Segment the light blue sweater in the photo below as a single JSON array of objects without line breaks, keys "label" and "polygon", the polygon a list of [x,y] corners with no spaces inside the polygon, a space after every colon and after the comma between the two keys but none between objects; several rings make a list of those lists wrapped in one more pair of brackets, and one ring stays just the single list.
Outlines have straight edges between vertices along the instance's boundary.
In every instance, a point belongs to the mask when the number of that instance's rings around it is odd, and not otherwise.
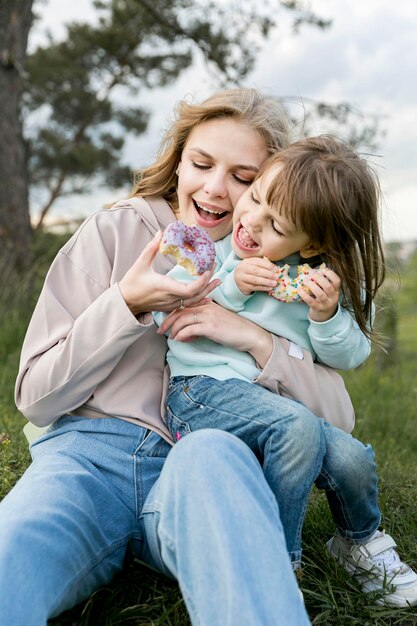
[{"label": "light blue sweater", "polygon": [[[224,239],[216,243],[216,272],[212,278],[220,278],[223,283],[209,295],[212,299],[224,307],[236,312],[276,335],[281,336],[310,351],[316,360],[336,369],[348,370],[357,367],[368,357],[370,350],[370,342],[359,328],[351,313],[339,305],[337,312],[329,321],[319,323],[309,320],[309,307],[303,302],[283,303],[274,299],[265,292],[258,292],[248,295],[243,294],[238,288],[234,279],[234,270],[240,261],[231,248],[231,234]],[[171,376],[191,376],[204,374],[220,380],[238,378],[251,381],[259,375],[260,371],[251,355],[226,347],[207,339],[199,339],[190,343],[183,343],[168,338],[168,348],[167,359],[171,372]],[[183,282],[190,282],[195,279],[181,266],[177,265],[169,272],[169,276]],[[290,264],[290,275],[295,276],[297,272],[297,266],[304,261],[296,254],[277,262],[277,265]],[[159,326],[167,315],[163,313],[153,313],[156,322]]]}]

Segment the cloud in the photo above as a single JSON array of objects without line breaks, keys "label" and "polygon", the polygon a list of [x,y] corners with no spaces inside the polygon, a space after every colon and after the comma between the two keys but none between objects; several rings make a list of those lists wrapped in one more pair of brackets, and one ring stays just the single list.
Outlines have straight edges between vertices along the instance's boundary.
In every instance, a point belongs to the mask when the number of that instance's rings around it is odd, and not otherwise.
[{"label": "cloud", "polygon": [[[366,113],[377,113],[385,116],[383,122],[386,134],[378,150],[380,156],[377,167],[386,201],[383,225],[384,236],[389,239],[417,239],[417,212],[414,208],[417,198],[417,80],[417,3],[386,0],[367,0],[363,2],[348,0],[312,0],[312,9],[320,15],[333,20],[332,26],[324,31],[308,26],[302,27],[299,35],[292,35],[290,13],[283,12],[279,27],[261,51],[254,71],[244,82],[277,96],[295,96],[331,102],[348,101]],[[174,103],[188,94],[203,98],[215,88],[214,82],[199,58],[195,67],[185,72],[175,84],[166,88],[140,93],[139,100],[153,111],[148,133],[138,138],[129,138],[126,145],[125,157],[134,169],[153,160],[163,130],[171,117]],[[63,34],[63,22],[73,19],[93,20],[95,16],[91,0],[51,0],[37,5],[43,19],[31,33],[31,46],[41,40],[46,27],[58,36]],[[86,205],[94,205],[94,199],[89,199]]]}]

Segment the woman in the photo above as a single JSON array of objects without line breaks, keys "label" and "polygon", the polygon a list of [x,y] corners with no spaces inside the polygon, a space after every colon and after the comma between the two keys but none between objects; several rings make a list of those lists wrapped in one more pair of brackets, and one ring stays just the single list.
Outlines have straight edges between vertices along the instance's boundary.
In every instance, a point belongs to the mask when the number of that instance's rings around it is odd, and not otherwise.
[{"label": "woman", "polygon": [[[178,217],[185,222],[202,224],[216,241],[229,232],[234,206],[268,154],[287,144],[287,128],[281,111],[274,102],[252,90],[238,89],[215,94],[200,105],[180,104],[177,119],[167,134],[156,163],[144,170],[131,198],[89,218],[57,255],[47,277],[24,342],[15,398],[19,409],[37,426],[54,425],[30,447],[34,462],[0,506],[0,624],[38,626],[84,599],[121,570],[128,545],[132,546],[138,556],[178,580],[193,624],[212,626],[229,624],[300,625],[309,624],[288,559],[278,508],[253,454],[235,437],[216,431],[201,431],[177,445],[164,463],[172,442],[161,416],[166,340],[158,334],[149,314],[151,310],[171,311],[204,300],[216,284],[207,274],[188,287],[162,275],[172,266],[170,260],[157,254],[160,235],[154,233]],[[264,370],[259,379],[273,377],[274,343],[268,332],[210,303],[211,318],[199,332],[212,339],[251,353]],[[178,183],[176,171],[181,161]]]}]

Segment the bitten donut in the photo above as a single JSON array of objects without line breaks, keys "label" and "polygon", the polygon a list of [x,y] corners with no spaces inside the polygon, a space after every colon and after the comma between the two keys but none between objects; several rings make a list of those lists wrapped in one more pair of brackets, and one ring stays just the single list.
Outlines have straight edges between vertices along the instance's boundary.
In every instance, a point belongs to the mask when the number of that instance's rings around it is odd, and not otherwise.
[{"label": "bitten donut", "polygon": [[297,266],[297,277],[291,278],[288,272],[291,267],[287,264],[281,267],[277,266],[278,274],[278,281],[276,286],[268,294],[280,301],[287,303],[296,301],[300,299],[298,288],[304,284],[305,277],[312,273],[321,271],[327,266],[323,263],[317,268],[311,268],[308,263]]},{"label": "bitten donut", "polygon": [[211,269],[215,260],[215,248],[212,240],[205,230],[196,225],[188,226],[180,221],[175,221],[167,226],[165,230],[160,244],[159,251],[163,254],[168,254],[174,256],[178,264],[184,267],[192,276],[201,275],[206,271]]}]

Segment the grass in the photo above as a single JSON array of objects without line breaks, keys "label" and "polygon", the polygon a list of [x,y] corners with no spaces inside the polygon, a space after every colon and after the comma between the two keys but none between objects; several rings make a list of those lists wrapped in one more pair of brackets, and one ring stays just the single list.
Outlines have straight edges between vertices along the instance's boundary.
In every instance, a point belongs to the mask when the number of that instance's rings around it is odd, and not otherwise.
[{"label": "grass", "polygon": [[[400,268],[400,287],[390,287],[383,300],[385,309],[380,316],[380,325],[397,339],[390,344],[390,354],[386,355],[378,349],[365,365],[344,376],[356,409],[357,419],[354,435],[366,442],[371,442],[376,452],[380,481],[380,505],[384,515],[384,527],[396,540],[402,556],[412,566],[417,569],[417,355],[417,330],[415,322],[417,310],[417,253]],[[357,583],[326,554],[325,543],[332,534],[333,526],[324,495],[315,489],[310,502],[304,533],[304,565],[300,582],[308,612],[314,625],[331,626],[417,626],[417,609],[392,609],[374,604],[375,597],[362,594]],[[25,280],[4,279],[0,291],[0,499],[10,490],[29,462],[29,456],[22,430],[25,420],[16,410],[13,401],[13,388],[24,333],[47,267],[64,238],[42,234],[36,245],[36,261],[30,274]],[[97,591],[87,601],[49,622],[49,626],[189,626],[189,620],[177,585],[133,559],[111,585]],[[390,297],[394,289],[396,298]]]}]

